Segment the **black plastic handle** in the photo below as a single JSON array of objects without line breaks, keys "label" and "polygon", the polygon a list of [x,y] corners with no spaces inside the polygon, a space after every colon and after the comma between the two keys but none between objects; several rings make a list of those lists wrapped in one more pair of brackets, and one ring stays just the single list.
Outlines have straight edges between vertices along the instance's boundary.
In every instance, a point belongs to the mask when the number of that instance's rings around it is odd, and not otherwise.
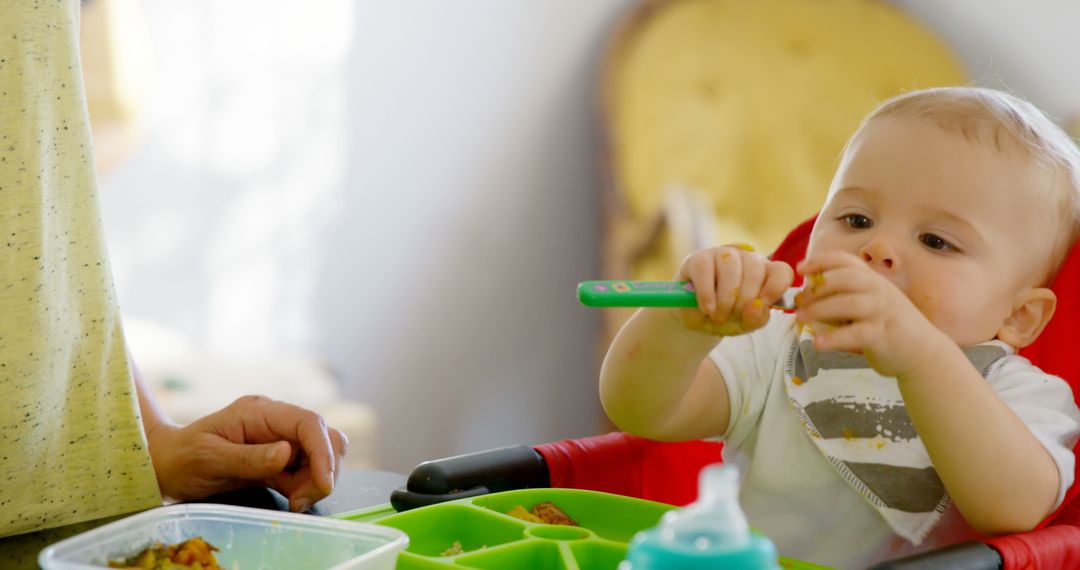
[{"label": "black plastic handle", "polygon": [[437,503],[494,492],[525,488],[541,488],[551,486],[547,465],[542,456],[530,446],[514,445],[495,449],[424,462],[417,466],[409,476],[406,487],[394,491],[391,496],[391,503],[395,510],[401,511]]},{"label": "black plastic handle", "polygon": [[390,505],[399,512],[454,500],[486,494],[490,492],[486,487],[476,487],[461,492],[442,494],[429,494],[412,492],[403,487],[390,492]]}]

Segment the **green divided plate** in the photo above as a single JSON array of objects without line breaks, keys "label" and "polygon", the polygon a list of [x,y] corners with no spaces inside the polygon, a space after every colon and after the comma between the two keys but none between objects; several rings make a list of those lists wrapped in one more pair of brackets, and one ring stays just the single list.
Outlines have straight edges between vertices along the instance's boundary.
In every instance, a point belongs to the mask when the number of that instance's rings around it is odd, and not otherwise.
[{"label": "green divided plate", "polygon": [[[636,532],[656,526],[665,512],[675,508],[671,505],[600,492],[570,489],[543,488],[509,491],[462,499],[397,513],[388,505],[335,515],[341,519],[376,523],[400,529],[410,537],[409,547],[398,556],[397,570],[464,568],[489,569],[516,568],[539,570],[614,570],[626,554],[628,544]],[[547,501],[557,505],[581,526],[575,527],[532,523],[504,514],[519,505],[530,511],[536,504]],[[821,570],[827,567],[781,558],[780,567],[801,570]],[[462,553],[446,556],[441,555],[453,547],[455,541],[460,543]]]}]

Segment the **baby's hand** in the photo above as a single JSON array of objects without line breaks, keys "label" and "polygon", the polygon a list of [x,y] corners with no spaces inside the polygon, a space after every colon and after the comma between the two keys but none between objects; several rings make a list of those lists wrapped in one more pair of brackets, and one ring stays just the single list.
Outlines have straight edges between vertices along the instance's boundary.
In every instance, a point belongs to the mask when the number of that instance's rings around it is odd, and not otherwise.
[{"label": "baby's hand", "polygon": [[793,284],[794,272],[787,263],[771,261],[747,248],[735,246],[724,246],[696,251],[684,260],[675,279],[689,281],[694,285],[698,303],[697,309],[674,309],[675,318],[688,329],[719,336],[739,335],[758,329],[768,322],[770,304],[778,299]]},{"label": "baby's hand", "polygon": [[901,377],[919,363],[941,336],[937,328],[929,321],[900,289],[856,256],[842,252],[829,252],[809,258],[799,265],[798,269],[805,277],[805,288],[795,297],[798,322],[812,325],[814,333],[814,345],[817,350],[837,350],[864,354],[873,368],[884,376]]}]

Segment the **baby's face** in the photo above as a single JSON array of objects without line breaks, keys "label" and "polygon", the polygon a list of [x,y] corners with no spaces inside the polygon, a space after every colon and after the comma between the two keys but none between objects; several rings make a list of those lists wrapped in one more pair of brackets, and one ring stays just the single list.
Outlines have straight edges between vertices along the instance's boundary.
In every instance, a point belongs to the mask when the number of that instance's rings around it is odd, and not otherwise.
[{"label": "baby's face", "polygon": [[992,339],[1013,310],[1019,294],[1027,288],[1040,285],[1042,267],[1048,255],[1046,206],[1032,204],[1033,197],[1043,195],[1030,190],[1043,176],[1020,151],[995,149],[989,144],[947,131],[925,119],[884,118],[873,121],[852,143],[835,176],[825,204],[811,236],[809,254],[839,250],[857,255],[898,287],[928,319],[963,347]]}]

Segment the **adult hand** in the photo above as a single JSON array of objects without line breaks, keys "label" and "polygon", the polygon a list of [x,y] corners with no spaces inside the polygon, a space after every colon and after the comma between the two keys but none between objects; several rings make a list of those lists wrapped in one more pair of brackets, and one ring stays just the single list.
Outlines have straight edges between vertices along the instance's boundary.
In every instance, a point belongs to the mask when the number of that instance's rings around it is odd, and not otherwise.
[{"label": "adult hand", "polygon": [[164,423],[154,426],[147,434],[150,451],[162,495],[177,500],[196,500],[218,493],[255,485],[269,486],[287,496],[291,511],[302,512],[331,493],[340,471],[341,461],[348,448],[347,438],[338,430],[328,427],[320,415],[300,407],[260,396],[245,396],[223,409],[183,427]]}]

